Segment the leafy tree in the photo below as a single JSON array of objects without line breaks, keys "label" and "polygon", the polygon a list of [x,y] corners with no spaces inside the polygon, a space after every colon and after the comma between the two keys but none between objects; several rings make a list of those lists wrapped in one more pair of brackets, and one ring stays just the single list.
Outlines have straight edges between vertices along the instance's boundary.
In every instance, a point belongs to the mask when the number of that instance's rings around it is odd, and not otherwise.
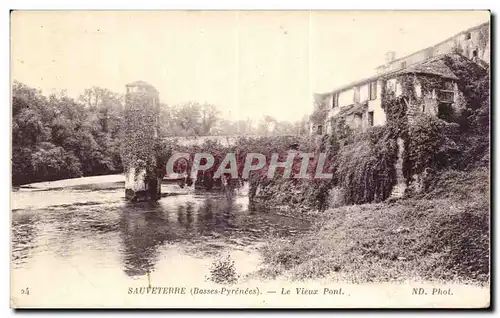
[{"label": "leafy tree", "polygon": [[216,124],[219,119],[219,110],[213,105],[207,104],[205,104],[201,106],[201,124],[202,134],[205,135],[210,135],[211,130]]},{"label": "leafy tree", "polygon": [[45,97],[40,91],[19,82],[14,82],[12,98],[13,117],[12,134],[12,183],[16,185],[32,182],[119,172],[122,170],[119,152],[120,136],[120,126],[123,109],[121,96],[106,89],[95,87],[85,90],[78,100],[68,97],[64,91]]}]

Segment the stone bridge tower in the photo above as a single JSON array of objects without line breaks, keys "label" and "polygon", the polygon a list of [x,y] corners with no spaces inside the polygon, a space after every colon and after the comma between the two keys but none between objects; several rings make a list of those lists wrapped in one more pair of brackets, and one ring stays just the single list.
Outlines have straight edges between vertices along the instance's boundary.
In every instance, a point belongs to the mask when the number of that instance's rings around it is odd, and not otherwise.
[{"label": "stone bridge tower", "polygon": [[158,200],[161,196],[161,180],[158,175],[156,152],[156,146],[158,142],[159,109],[159,92],[151,85],[142,81],[137,81],[126,85],[126,92],[124,113],[122,131],[122,142],[121,155],[125,176],[125,196],[127,200],[135,201],[152,200]]}]

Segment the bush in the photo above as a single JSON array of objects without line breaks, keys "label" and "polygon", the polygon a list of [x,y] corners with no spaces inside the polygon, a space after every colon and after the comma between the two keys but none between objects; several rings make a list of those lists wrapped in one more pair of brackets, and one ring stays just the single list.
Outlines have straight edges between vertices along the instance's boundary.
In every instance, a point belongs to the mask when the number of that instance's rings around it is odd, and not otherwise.
[{"label": "bush", "polygon": [[71,153],[66,152],[62,147],[58,147],[48,143],[42,143],[38,149],[31,156],[31,162],[33,174],[35,180],[53,180],[78,177],[82,175],[81,170],[81,165],[77,157]]},{"label": "bush", "polygon": [[402,200],[396,202],[347,206],[329,210],[322,214],[317,224],[318,229],[289,241],[280,239],[268,243],[263,249],[263,255],[266,266],[260,273],[268,273],[266,267],[273,267],[275,276],[283,275],[298,280],[302,280],[327,276],[329,280],[360,283],[372,282],[419,280],[442,281],[453,281],[482,284],[489,281],[489,211],[487,170],[477,170],[465,185],[463,193],[453,191],[463,182],[467,175],[461,172],[449,171],[445,177],[448,185],[442,185],[450,195],[443,199],[440,193],[436,193],[437,198],[422,198]]},{"label": "bush", "polygon": [[452,139],[458,126],[454,124],[447,123],[440,119],[430,115],[424,114],[419,114],[415,119],[413,124],[409,128],[408,155],[409,165],[405,165],[410,169],[405,175],[410,176],[423,173],[425,169],[439,170],[447,166],[451,166],[455,163],[459,150],[454,140]]},{"label": "bush", "polygon": [[220,284],[233,284],[237,282],[239,278],[239,276],[236,271],[235,267],[234,262],[229,255],[225,258],[222,258],[214,261],[211,266],[210,270],[210,274],[207,280]]}]

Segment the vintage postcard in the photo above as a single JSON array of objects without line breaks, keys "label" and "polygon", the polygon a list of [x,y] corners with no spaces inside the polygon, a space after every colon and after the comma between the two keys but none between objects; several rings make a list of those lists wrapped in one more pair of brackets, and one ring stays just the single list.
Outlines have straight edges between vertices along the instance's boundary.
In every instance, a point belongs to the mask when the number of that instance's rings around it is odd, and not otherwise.
[{"label": "vintage postcard", "polygon": [[490,304],[490,11],[11,11],[11,267],[10,307],[17,308],[488,308]]}]

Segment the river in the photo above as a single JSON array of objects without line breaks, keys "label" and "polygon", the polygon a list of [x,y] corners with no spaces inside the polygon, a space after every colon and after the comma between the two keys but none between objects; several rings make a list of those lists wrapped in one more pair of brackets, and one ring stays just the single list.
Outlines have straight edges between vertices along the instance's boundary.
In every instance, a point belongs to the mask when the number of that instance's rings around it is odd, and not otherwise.
[{"label": "river", "polygon": [[[249,210],[246,189],[241,189],[230,198],[216,192],[202,192],[171,185],[162,185],[163,198],[157,202],[130,203],[124,200],[123,177],[115,175],[57,181],[26,186],[11,192],[11,307],[101,308],[236,307],[335,307],[339,308],[436,307],[486,306],[489,299],[489,288],[478,286],[421,282],[362,284],[342,284],[327,277],[306,282],[289,281],[284,277],[274,280],[255,275],[263,262],[258,248],[275,236],[290,238],[310,229],[310,222],[268,209]],[[236,285],[213,283],[213,265],[228,257],[233,261],[237,280]],[[150,286],[157,288],[177,288],[185,293],[153,295],[146,293],[135,294],[130,291],[145,290]],[[452,290],[455,296],[444,295],[410,296],[415,287],[430,290]],[[225,294],[195,294],[197,289],[211,291],[217,288],[237,293],[258,290],[257,295]],[[317,290],[318,296],[303,296],[302,290]],[[324,290],[340,292],[331,293]]]},{"label": "river", "polygon": [[[231,197],[215,192],[194,191],[190,189],[182,189],[176,185],[162,185],[162,193],[168,195],[156,202],[131,203],[124,200],[123,182],[119,175],[57,181],[22,187],[13,192],[11,197],[12,219],[11,237],[12,245],[12,291],[31,287],[30,292],[41,303],[64,303],[64,295],[74,295],[80,293],[102,295],[105,290],[114,290],[118,286],[147,286],[159,282],[173,284],[187,281],[200,282],[210,280],[210,268],[215,261],[229,256],[234,262],[234,267],[239,277],[239,283],[244,283],[261,265],[261,257],[257,248],[271,236],[290,236],[307,230],[310,225],[308,221],[283,215],[274,211],[249,209],[246,189],[240,189]],[[41,289],[45,285],[53,287]]]}]

